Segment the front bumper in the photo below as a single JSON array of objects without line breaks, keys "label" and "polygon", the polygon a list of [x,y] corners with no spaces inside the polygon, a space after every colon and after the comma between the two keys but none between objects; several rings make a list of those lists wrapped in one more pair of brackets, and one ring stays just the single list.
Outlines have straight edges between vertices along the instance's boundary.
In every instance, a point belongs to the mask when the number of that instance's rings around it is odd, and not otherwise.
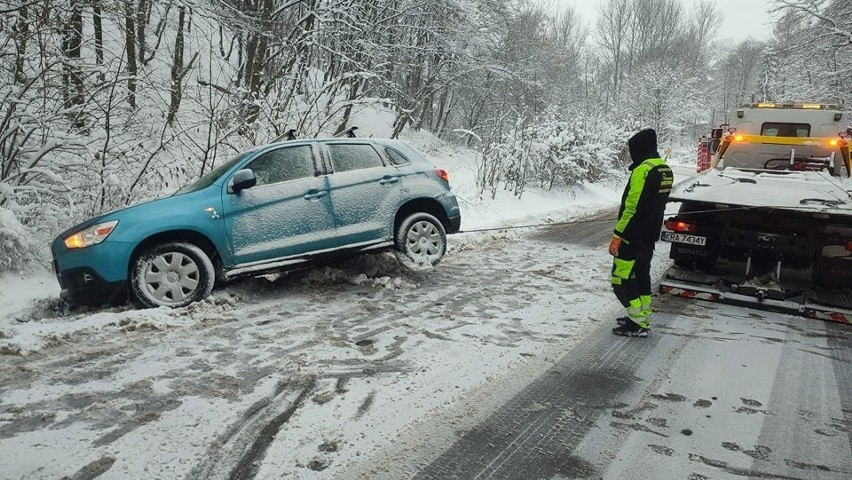
[{"label": "front bumper", "polygon": [[91,247],[77,250],[68,250],[59,236],[51,246],[53,257],[53,269],[62,290],[61,297],[72,304],[87,305],[120,304],[127,300],[127,267],[128,247],[125,243],[107,241]]},{"label": "front bumper", "polygon": [[126,281],[107,282],[91,268],[83,267],[57,272],[56,275],[62,289],[61,298],[70,303],[80,305],[98,306],[106,304],[116,305],[127,302],[127,285]]}]

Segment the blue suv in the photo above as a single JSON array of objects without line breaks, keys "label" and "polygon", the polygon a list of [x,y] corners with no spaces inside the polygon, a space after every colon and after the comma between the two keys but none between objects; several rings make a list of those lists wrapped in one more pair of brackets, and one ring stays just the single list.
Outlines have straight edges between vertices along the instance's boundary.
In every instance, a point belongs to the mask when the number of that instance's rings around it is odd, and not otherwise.
[{"label": "blue suv", "polygon": [[287,141],[260,147],[240,155],[214,169],[174,195],[98,216],[61,233],[52,243],[53,265],[65,299],[73,303],[93,305],[124,302],[128,297],[145,307],[181,307],[207,297],[217,281],[224,282],[238,277],[295,268],[311,262],[341,256],[395,249],[398,258],[410,268],[428,268],[437,264],[446,252],[446,234],[459,232],[461,217],[457,201],[451,192],[446,172],[432,167],[425,158],[404,143],[396,140],[334,138]]}]

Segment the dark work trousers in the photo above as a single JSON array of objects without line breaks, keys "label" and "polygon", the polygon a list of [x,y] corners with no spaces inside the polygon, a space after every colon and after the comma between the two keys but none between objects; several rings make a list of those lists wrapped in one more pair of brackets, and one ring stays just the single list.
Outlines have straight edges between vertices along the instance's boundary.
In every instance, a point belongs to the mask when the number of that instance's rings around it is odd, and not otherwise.
[{"label": "dark work trousers", "polygon": [[614,259],[611,279],[615,295],[626,309],[628,317],[643,328],[649,328],[651,321],[651,282],[650,271],[654,248],[654,244],[622,244],[617,255]]}]

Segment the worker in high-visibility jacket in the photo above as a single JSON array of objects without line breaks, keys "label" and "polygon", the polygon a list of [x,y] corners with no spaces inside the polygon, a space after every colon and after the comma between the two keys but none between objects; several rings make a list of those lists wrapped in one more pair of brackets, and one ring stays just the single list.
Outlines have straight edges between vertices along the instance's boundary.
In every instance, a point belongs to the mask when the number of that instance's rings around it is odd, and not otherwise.
[{"label": "worker in high-visibility jacket", "polygon": [[653,129],[646,129],[637,133],[627,141],[632,161],[630,178],[625,188],[613,237],[608,250],[614,258],[611,281],[616,296],[627,310],[627,316],[617,319],[619,326],[611,330],[615,335],[642,337],[648,336],[652,316],[650,271],[655,242],[659,237],[666,203],[673,184],[673,173],[657,151],[657,135]]}]

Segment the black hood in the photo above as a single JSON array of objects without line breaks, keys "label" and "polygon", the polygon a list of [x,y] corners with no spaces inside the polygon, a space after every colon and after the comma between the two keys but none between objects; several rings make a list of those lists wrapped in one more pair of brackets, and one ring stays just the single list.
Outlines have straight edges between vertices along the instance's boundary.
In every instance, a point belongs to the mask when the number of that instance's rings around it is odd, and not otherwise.
[{"label": "black hood", "polygon": [[659,158],[660,156],[657,150],[657,135],[654,129],[646,129],[640,131],[628,140],[628,145],[632,163],[629,170],[632,170],[649,158]]}]

